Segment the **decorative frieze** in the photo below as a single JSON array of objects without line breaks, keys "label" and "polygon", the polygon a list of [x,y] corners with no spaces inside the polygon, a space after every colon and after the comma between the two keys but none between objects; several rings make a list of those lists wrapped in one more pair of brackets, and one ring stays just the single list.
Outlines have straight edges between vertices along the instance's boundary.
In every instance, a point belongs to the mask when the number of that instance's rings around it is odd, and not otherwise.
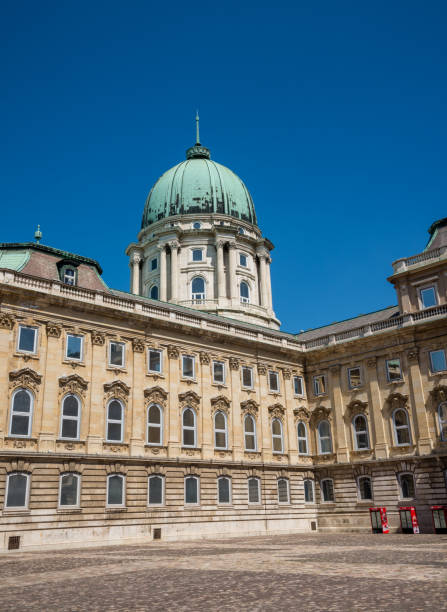
[{"label": "decorative frieze", "polygon": [[283,376],[285,380],[289,380],[291,378],[291,374],[292,374],[291,370],[287,368],[281,368],[283,375]]},{"label": "decorative frieze", "polygon": [[57,322],[49,321],[46,325],[46,329],[47,335],[48,337],[59,338],[61,335],[62,330],[62,326],[58,323]]},{"label": "decorative frieze", "polygon": [[6,312],[0,312],[0,328],[8,329],[9,330],[13,329],[15,320],[14,317],[10,314]]},{"label": "decorative frieze", "polygon": [[9,375],[9,389],[12,390],[18,387],[25,387],[37,393],[42,380],[42,376],[30,368],[22,368],[22,369],[10,372]]},{"label": "decorative frieze", "polygon": [[137,353],[143,353],[145,349],[145,343],[143,339],[139,338],[134,338],[133,337],[132,342],[133,351]]},{"label": "decorative frieze", "polygon": [[92,330],[91,333],[91,340],[93,345],[102,346],[105,344],[105,335],[103,332],[96,330]]},{"label": "decorative frieze", "polygon": [[75,394],[84,397],[88,387],[88,382],[83,379],[82,377],[77,374],[70,374],[72,375],[64,376],[59,378],[59,396],[69,393]]}]

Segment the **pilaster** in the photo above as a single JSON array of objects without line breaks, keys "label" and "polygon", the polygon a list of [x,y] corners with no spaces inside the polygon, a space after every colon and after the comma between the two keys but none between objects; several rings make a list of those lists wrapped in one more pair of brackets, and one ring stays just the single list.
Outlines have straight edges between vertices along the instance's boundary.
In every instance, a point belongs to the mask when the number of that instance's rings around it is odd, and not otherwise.
[{"label": "pilaster", "polygon": [[411,387],[413,421],[417,426],[417,436],[416,436],[418,451],[420,455],[425,455],[430,454],[433,448],[433,443],[430,437],[429,430],[428,417],[425,402],[423,386],[419,364],[419,355],[417,347],[407,351],[407,358],[409,375],[410,389]]},{"label": "pilaster", "polygon": [[371,409],[371,422],[374,429],[374,450],[376,459],[386,459],[390,453],[386,441],[384,426],[384,421],[382,413],[382,402],[377,373],[377,359],[373,357],[366,360],[366,375],[368,386],[368,392]]},{"label": "pilaster", "polygon": [[331,432],[334,437],[335,446],[334,450],[337,456],[337,461],[340,463],[344,463],[349,461],[349,450],[347,442],[346,430],[343,416],[344,410],[343,397],[340,384],[340,365],[335,365],[330,368],[330,387],[331,401],[334,412],[335,432]]},{"label": "pilaster", "polygon": [[132,426],[130,438],[130,454],[134,456],[140,456],[144,455],[144,446],[146,438],[145,429],[147,420],[146,415],[146,408],[144,398],[145,364],[145,347],[144,342],[140,339],[134,339],[132,343],[132,382],[129,400],[129,409],[132,416]]}]

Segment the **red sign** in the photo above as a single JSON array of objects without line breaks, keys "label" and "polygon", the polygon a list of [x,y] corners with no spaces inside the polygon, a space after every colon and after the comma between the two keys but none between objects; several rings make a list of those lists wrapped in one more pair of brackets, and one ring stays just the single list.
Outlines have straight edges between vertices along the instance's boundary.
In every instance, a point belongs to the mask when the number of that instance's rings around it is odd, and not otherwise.
[{"label": "red sign", "polygon": [[383,534],[388,534],[389,532],[389,528],[386,511],[386,507],[372,507],[368,509],[371,511],[369,512],[376,512],[380,513],[380,517],[382,529]]}]

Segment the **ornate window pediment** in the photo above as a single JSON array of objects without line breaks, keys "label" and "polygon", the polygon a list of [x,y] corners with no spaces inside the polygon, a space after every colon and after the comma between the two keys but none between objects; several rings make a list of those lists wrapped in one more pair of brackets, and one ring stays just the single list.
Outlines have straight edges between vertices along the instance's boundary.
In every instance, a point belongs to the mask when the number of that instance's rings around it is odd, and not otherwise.
[{"label": "ornate window pediment", "polygon": [[347,406],[347,414],[350,418],[357,414],[361,414],[368,415],[368,403],[357,399],[353,399]]},{"label": "ornate window pediment", "polygon": [[72,393],[84,397],[86,391],[88,387],[88,382],[86,381],[80,376],[76,374],[73,374],[68,376],[60,377],[59,380],[60,395],[63,395],[67,393]]},{"label": "ornate window pediment", "polygon": [[323,419],[331,420],[332,416],[331,408],[323,406],[319,406],[314,410],[312,411],[311,416],[311,422],[314,424]]},{"label": "ornate window pediment", "polygon": [[404,395],[398,392],[391,392],[386,399],[386,405],[388,412],[392,412],[398,408],[407,408],[408,395]]},{"label": "ornate window pediment", "polygon": [[159,386],[153,386],[155,387],[148,388],[144,390],[144,394],[145,400],[158,404],[165,408],[168,396],[168,392],[167,392]]},{"label": "ornate window pediment", "polygon": [[447,386],[443,385],[436,385],[430,392],[430,396],[432,397],[436,404],[442,402],[447,401]]},{"label": "ornate window pediment", "polygon": [[215,410],[220,410],[228,414],[231,405],[231,401],[226,397],[222,395],[220,395],[216,397],[211,399],[211,405],[214,411]]},{"label": "ornate window pediment", "polygon": [[244,413],[249,413],[253,415],[254,416],[256,416],[259,410],[259,405],[256,401],[252,399],[249,399],[244,401],[240,403],[241,411]]},{"label": "ornate window pediment", "polygon": [[293,410],[294,416],[295,416],[297,420],[303,421],[308,423],[310,421],[311,415],[309,411],[305,408],[304,407],[300,407]]},{"label": "ornate window pediment", "polygon": [[123,403],[127,404],[130,388],[127,384],[119,380],[116,380],[109,383],[104,384],[104,389],[105,401],[107,402],[109,399],[114,398],[121,400]]},{"label": "ornate window pediment", "polygon": [[26,387],[36,392],[37,392],[42,379],[42,376],[30,368],[23,368],[9,373],[9,388],[14,389],[18,387]]},{"label": "ornate window pediment", "polygon": [[285,409],[281,404],[277,403],[268,407],[269,414],[270,414],[272,418],[277,418],[281,419],[284,415],[285,413]]},{"label": "ornate window pediment", "polygon": [[180,408],[182,409],[189,406],[194,408],[197,410],[199,407],[201,398],[196,392],[192,391],[187,391],[178,395],[179,399]]}]

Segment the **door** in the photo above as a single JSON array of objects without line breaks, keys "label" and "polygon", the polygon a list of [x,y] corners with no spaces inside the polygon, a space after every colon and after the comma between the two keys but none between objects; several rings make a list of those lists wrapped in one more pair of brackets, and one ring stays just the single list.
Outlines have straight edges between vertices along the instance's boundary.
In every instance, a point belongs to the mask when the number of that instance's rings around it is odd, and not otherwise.
[{"label": "door", "polygon": [[372,532],[375,533],[383,533],[382,523],[380,510],[370,510],[371,521],[372,527]]},{"label": "door", "polygon": [[402,533],[409,533],[413,534],[413,527],[412,522],[411,511],[406,509],[401,509],[400,512],[400,516],[402,531]]},{"label": "door", "polygon": [[433,509],[432,511],[433,515],[433,519],[435,531],[435,533],[443,534],[447,533],[446,510],[442,509]]}]

